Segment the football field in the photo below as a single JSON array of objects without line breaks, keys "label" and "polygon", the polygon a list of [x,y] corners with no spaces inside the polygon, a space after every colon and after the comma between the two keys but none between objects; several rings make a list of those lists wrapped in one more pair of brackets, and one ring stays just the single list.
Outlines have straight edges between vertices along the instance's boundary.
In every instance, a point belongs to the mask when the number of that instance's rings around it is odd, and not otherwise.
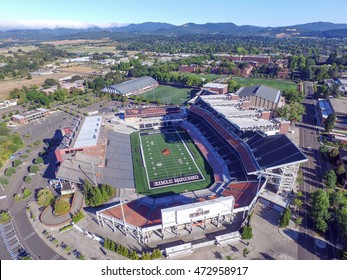
[{"label": "football field", "polygon": [[147,180],[150,188],[154,188],[163,187],[190,182],[205,180],[194,160],[192,155],[180,136],[180,132],[175,129],[171,128],[158,131],[146,132],[140,132],[140,140],[142,148],[142,155],[146,171]]},{"label": "football field", "polygon": [[178,193],[202,189],[210,186],[213,182],[213,173],[211,168],[187,133],[183,130],[172,128],[166,128],[167,129],[135,132],[130,135],[132,150],[132,155],[134,170],[135,184],[138,193],[152,195],[171,192]]}]

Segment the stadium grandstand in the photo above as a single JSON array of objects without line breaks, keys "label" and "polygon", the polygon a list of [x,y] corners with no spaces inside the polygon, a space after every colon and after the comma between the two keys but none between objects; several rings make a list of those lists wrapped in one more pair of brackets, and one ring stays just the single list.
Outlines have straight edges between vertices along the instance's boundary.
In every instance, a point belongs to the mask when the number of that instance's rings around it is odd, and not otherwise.
[{"label": "stadium grandstand", "polygon": [[[117,189],[118,198],[106,207],[96,212],[98,224],[136,239],[139,243],[148,243],[156,237],[167,239],[183,234],[192,234],[199,229],[213,228],[213,232],[221,231],[235,224],[241,224],[250,212],[258,199],[263,199],[277,205],[282,210],[288,205],[287,197],[294,187],[300,163],[307,161],[306,157],[286,136],[290,122],[282,119],[271,120],[270,109],[251,107],[248,99],[241,99],[234,95],[219,95],[202,95],[195,99],[189,109],[174,107],[143,107],[133,108],[125,111],[125,120],[119,121],[113,126],[100,116],[86,117],[83,121],[77,120],[77,126],[70,129],[63,128],[70,140],[56,151],[57,160],[61,163],[56,177],[63,182],[72,182],[82,185],[84,180],[89,180],[93,185],[109,184]],[[133,129],[125,133],[120,131],[122,126],[131,126]],[[211,170],[212,175],[208,182],[209,173],[205,170]],[[216,239],[223,240],[228,237],[224,236]]]},{"label": "stadium grandstand", "polygon": [[102,89],[102,92],[117,94],[119,94],[125,96],[135,95],[140,94],[155,88],[159,86],[158,82],[154,79],[152,77],[146,76],[144,77],[138,78],[127,81],[119,84],[108,86]]}]

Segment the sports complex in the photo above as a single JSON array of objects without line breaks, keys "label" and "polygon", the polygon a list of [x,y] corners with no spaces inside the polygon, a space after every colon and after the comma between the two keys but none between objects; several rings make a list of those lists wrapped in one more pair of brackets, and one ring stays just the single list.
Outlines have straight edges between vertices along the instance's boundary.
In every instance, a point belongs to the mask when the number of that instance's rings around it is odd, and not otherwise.
[{"label": "sports complex", "polygon": [[[117,199],[95,213],[99,225],[107,227],[116,232],[121,232],[129,238],[134,238],[140,243],[149,243],[154,238],[169,239],[185,234],[194,236],[197,228],[203,230],[210,226],[214,227],[216,243],[238,237],[234,232],[218,235],[218,230],[234,223],[237,217],[241,217],[242,223],[258,200],[272,205],[281,211],[288,205],[287,196],[292,192],[300,163],[307,161],[306,157],[285,134],[288,132],[289,122],[283,119],[273,118],[270,110],[265,107],[259,108],[252,106],[249,96],[225,95],[200,92],[189,107],[167,106],[140,106],[124,110],[125,120],[114,116],[108,119],[104,116],[88,117],[73,131],[65,136],[69,140],[55,152],[60,165],[56,177],[63,182],[72,182],[83,186],[83,181],[88,180],[95,185],[109,184],[117,189]],[[276,105],[281,98],[279,91],[265,89],[255,93],[258,103]]]}]

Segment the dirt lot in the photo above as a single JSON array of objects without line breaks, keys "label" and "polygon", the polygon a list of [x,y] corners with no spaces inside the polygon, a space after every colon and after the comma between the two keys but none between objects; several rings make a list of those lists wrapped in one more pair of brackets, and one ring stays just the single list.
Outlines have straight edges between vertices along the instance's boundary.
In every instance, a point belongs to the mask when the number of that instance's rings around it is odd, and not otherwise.
[{"label": "dirt lot", "polygon": [[0,82],[0,99],[7,99],[10,91],[14,89],[15,88],[22,88],[22,86],[30,86],[35,84],[39,86],[43,84],[45,80],[49,78],[58,79],[68,76],[75,75],[82,75],[91,74],[94,72],[98,72],[98,69],[97,69],[90,67],[77,66],[73,67],[65,68],[60,68],[61,73],[56,73],[48,75],[37,76],[33,76],[31,80],[24,79],[18,80],[4,81]]}]

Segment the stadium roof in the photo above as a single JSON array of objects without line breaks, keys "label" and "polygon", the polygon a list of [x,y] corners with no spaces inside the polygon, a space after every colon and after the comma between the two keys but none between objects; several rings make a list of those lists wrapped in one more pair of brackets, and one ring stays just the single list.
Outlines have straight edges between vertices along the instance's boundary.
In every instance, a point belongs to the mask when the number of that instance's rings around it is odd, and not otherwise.
[{"label": "stadium roof", "polygon": [[92,182],[96,180],[98,184],[109,184],[118,188],[135,189],[133,170],[131,148],[129,134],[125,134],[108,130],[107,137],[106,154],[104,160],[99,158],[95,155],[88,155],[84,150],[73,153],[65,154],[64,158],[55,177],[65,180],[79,183],[86,179]]},{"label": "stadium roof", "polygon": [[106,147],[106,155],[105,166],[103,172],[103,176],[102,183],[108,184],[122,188],[129,188],[134,189],[135,187],[134,180],[131,149],[130,138],[129,134],[125,134],[108,130],[107,137],[108,143]]},{"label": "stadium roof", "polygon": [[101,116],[95,116],[91,117],[86,117],[82,125],[79,133],[73,147],[76,148],[94,146],[97,144],[99,134],[101,126],[102,118]]},{"label": "stadium roof", "polygon": [[257,132],[248,131],[238,136],[245,141],[250,148],[252,152],[254,157],[258,163],[261,169],[270,169],[279,168],[279,167],[307,161],[306,157],[286,135],[280,134],[269,136],[265,136]]},{"label": "stadium roof", "polygon": [[240,89],[235,93],[241,97],[251,96],[251,95],[260,97],[264,99],[272,102],[277,103],[280,101],[281,93],[281,91],[277,89],[270,87],[262,85],[258,85],[254,86],[249,86],[240,88]]},{"label": "stadium roof", "polygon": [[118,84],[109,86],[104,88],[102,91],[109,92],[113,92],[118,94],[127,95],[138,91],[142,89],[148,88],[158,84],[156,80],[151,77],[147,76],[131,80]]}]

